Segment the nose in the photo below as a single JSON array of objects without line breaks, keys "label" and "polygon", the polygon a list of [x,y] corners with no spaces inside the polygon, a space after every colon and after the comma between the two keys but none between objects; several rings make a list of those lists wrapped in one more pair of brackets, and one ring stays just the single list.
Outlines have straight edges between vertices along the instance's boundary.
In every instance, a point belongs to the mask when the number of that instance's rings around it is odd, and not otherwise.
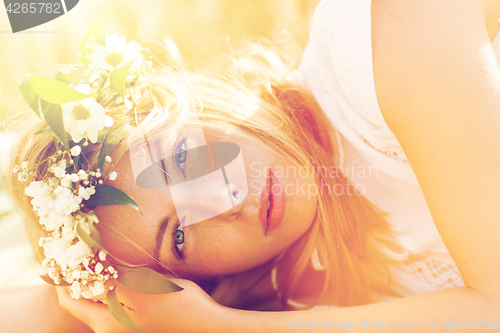
[{"label": "nose", "polygon": [[203,177],[170,187],[173,201],[177,214],[183,222],[183,226],[201,222],[216,216],[223,218],[229,218],[240,211],[242,202],[244,198],[242,189],[235,183],[226,183],[223,177],[215,172]]}]

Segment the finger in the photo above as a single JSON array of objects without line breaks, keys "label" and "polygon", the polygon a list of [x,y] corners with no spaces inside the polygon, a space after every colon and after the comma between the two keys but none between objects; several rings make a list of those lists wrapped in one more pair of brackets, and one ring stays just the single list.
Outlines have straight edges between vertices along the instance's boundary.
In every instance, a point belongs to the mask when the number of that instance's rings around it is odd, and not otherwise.
[{"label": "finger", "polygon": [[141,309],[142,310],[146,310],[146,307],[156,303],[154,299],[160,298],[164,299],[164,295],[171,295],[172,301],[176,300],[175,298],[184,296],[184,291],[190,291],[196,288],[200,289],[195,283],[189,280],[174,278],[169,277],[169,281],[170,280],[184,289],[182,291],[165,294],[149,294],[137,292],[127,288],[119,283],[115,288],[116,294],[121,303],[135,310]]},{"label": "finger", "polygon": [[[56,289],[58,294],[60,305],[71,313],[75,317],[89,326],[93,330],[97,332],[134,332],[127,329],[117,322],[111,314],[107,305],[97,302],[91,300],[83,299],[76,300],[72,298],[66,288],[57,287]],[[130,309],[126,308],[124,309],[127,311]]]}]

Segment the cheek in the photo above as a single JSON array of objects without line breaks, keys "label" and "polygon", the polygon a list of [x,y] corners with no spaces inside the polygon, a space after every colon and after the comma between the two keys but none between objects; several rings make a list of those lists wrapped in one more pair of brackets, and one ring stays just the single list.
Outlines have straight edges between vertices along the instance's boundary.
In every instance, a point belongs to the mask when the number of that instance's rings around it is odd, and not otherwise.
[{"label": "cheek", "polygon": [[[132,264],[149,264],[154,262],[148,254],[148,245],[149,229],[145,222],[137,218],[132,218],[123,213],[123,207],[119,206],[109,206],[107,207],[96,207],[97,215],[100,221],[96,226],[100,234],[103,247],[110,252],[113,256]],[[141,227],[138,226],[143,222]]]},{"label": "cheek", "polygon": [[258,266],[270,260],[277,255],[283,250],[279,241],[269,242],[255,235],[252,236],[251,231],[245,232],[246,228],[237,229],[227,225],[221,226],[198,226],[194,225],[189,227],[191,232],[186,232],[186,236],[192,244],[187,243],[189,249],[186,253],[186,260],[189,267],[179,267],[183,273],[190,277],[207,277],[240,273]]}]

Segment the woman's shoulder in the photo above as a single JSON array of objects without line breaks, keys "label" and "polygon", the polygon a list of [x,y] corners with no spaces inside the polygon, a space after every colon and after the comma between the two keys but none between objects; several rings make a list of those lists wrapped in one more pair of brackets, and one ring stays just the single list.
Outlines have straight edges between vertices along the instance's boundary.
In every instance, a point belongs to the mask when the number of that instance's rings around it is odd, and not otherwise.
[{"label": "woman's shoulder", "polygon": [[[374,77],[378,101],[384,117],[390,126],[396,126],[402,110],[413,100],[418,100],[419,86],[433,87],[440,80],[454,81],[469,64],[473,64],[479,50],[493,41],[499,29],[500,5],[499,1],[483,0],[456,0],[451,1],[415,0],[408,1],[388,0],[372,0],[372,41]],[[426,94],[430,99],[432,94]]]},{"label": "woman's shoulder", "polygon": [[371,0],[323,0],[316,10],[312,23],[309,43],[304,53],[301,64],[301,69],[304,74],[308,86],[315,96],[324,112],[343,136],[351,142],[355,141],[360,150],[376,150],[397,160],[406,161],[405,155],[395,137],[386,124],[379,109],[375,88],[373,74],[371,30]]}]

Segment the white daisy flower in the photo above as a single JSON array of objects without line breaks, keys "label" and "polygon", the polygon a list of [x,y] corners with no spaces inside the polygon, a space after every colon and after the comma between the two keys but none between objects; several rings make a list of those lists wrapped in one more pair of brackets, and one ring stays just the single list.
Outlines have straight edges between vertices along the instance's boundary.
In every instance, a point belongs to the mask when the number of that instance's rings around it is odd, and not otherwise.
[{"label": "white daisy flower", "polygon": [[[77,102],[63,103],[61,105],[63,112],[64,127],[70,134],[74,142],[79,143],[85,136],[93,143],[97,142],[98,135],[98,131],[103,129],[106,121],[106,117],[104,107],[98,103],[94,98],[87,98]],[[86,84],[80,84],[74,89],[85,94],[90,94],[91,90],[90,85]]]},{"label": "white daisy flower", "polygon": [[90,70],[97,71],[102,68],[111,71],[127,63],[136,58],[136,60],[133,64],[132,67],[140,66],[142,62],[142,57],[139,53],[142,49],[142,47],[134,41],[127,43],[125,37],[114,34],[110,35],[106,34],[106,46],[94,43],[92,47],[94,52],[90,56],[90,63],[91,61]]}]

